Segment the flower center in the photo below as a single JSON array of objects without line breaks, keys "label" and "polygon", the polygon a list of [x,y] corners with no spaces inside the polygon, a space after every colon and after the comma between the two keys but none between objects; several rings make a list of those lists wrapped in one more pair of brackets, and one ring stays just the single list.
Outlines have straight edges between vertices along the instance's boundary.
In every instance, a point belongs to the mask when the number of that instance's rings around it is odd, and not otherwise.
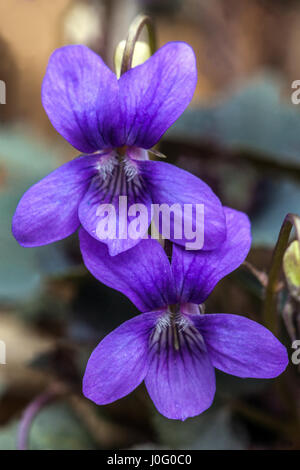
[{"label": "flower center", "polygon": [[116,150],[101,155],[96,166],[97,172],[93,180],[93,187],[96,195],[101,198],[101,206],[109,204],[120,204],[120,197],[123,196],[127,197],[126,202],[128,206],[134,204],[141,199],[146,189],[144,182],[138,171],[138,167],[135,161],[130,158],[126,155],[119,155]]},{"label": "flower center", "polygon": [[119,150],[126,149],[126,147],[121,148],[123,149],[118,149],[118,151],[113,151],[101,156],[96,168],[98,170],[101,181],[107,180],[108,178],[113,179],[117,179],[120,175],[125,177],[128,182],[135,178],[138,173],[138,169],[136,163],[122,151],[122,153],[119,152]]},{"label": "flower center", "polygon": [[150,337],[150,348],[155,350],[158,352],[164,347],[171,349],[176,352],[177,352],[184,348],[190,350],[195,347],[202,350],[205,350],[205,346],[203,338],[199,331],[196,328],[189,319],[178,310],[175,312],[170,310],[165,312],[165,314],[160,317]]}]

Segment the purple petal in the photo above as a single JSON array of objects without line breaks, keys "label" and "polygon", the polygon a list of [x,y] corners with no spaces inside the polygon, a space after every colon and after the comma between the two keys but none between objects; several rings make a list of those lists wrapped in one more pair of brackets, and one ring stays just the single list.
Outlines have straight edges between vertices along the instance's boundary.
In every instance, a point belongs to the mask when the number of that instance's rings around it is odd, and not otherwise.
[{"label": "purple petal", "polygon": [[[146,189],[142,180],[139,174],[135,174],[136,170],[134,162],[130,162],[126,167],[122,164],[110,159],[110,164],[113,166],[107,174],[103,175],[103,171],[95,176],[79,207],[79,216],[81,223],[87,232],[95,238],[108,246],[110,255],[115,256],[129,249],[138,244],[140,240],[146,236],[151,220],[151,195]],[[133,172],[134,177],[128,177],[128,171]]]},{"label": "purple petal", "polygon": [[135,389],[143,380],[147,372],[148,366],[148,346],[149,336],[157,317],[158,312],[150,312],[136,317],[124,323],[103,339],[93,352],[88,362],[83,380],[83,392],[86,397],[100,405],[110,403],[125,396]]},{"label": "purple petal", "polygon": [[127,145],[133,145],[147,149],[155,145],[168,128],[174,123],[187,107],[193,96],[197,80],[197,72],[194,52],[190,46],[181,42],[171,42],[161,48],[143,64],[134,68],[123,74],[119,80],[121,112],[127,138]]},{"label": "purple petal", "polygon": [[[150,338],[149,369],[145,379],[145,383],[150,396],[159,412],[168,418],[184,420],[189,417],[197,416],[211,406],[215,392],[215,374],[202,337],[193,325],[179,327],[163,323],[160,328],[159,323]],[[174,338],[174,328],[177,329],[176,340]],[[177,340],[177,348],[175,345]]]},{"label": "purple petal", "polygon": [[83,156],[85,157],[79,157],[65,164],[51,173],[33,186],[24,194],[18,205],[13,218],[12,227],[13,234],[18,242],[22,245],[28,247],[38,246],[48,244],[64,238],[68,236],[78,229],[80,224],[78,216],[78,207],[80,202],[90,183],[90,181],[95,171],[95,165],[99,157]]},{"label": "purple petal", "polygon": [[247,215],[229,208],[224,208],[226,217],[227,233],[226,239],[220,247],[212,251],[200,251],[196,252],[186,251],[181,247],[174,245],[173,249],[172,266],[178,294],[183,302],[189,302],[197,304],[204,302],[220,279],[236,269],[245,259],[250,249],[251,241],[250,223]]},{"label": "purple petal", "polygon": [[116,133],[119,121],[119,108],[118,83],[115,74],[107,67],[99,56],[85,46],[79,45],[72,45],[57,49],[51,56],[43,83],[42,90],[42,102],[49,119],[55,128],[69,143],[82,152],[91,153],[97,150],[116,146],[121,142]]},{"label": "purple petal", "polygon": [[[188,172],[173,165],[167,163],[155,161],[146,161],[137,163],[144,180],[152,197],[153,203],[160,205],[165,204],[169,206],[176,205],[179,209],[178,213],[182,215],[181,221],[175,225],[182,229],[177,235],[172,230],[169,234],[167,229],[160,224],[160,231],[164,236],[179,244],[193,243],[193,249],[199,249],[210,250],[216,248],[224,241],[226,234],[225,215],[220,201],[210,188],[201,180]],[[195,209],[197,210],[199,217],[195,218]],[[190,228],[191,236],[185,231]],[[201,214],[204,209],[204,216],[202,220]],[[189,212],[188,208],[193,208],[193,212]],[[197,237],[195,237],[195,232],[197,226]]]},{"label": "purple petal", "polygon": [[241,377],[264,378],[272,378],[277,376],[283,372],[288,364],[288,357],[286,349],[270,331],[261,325],[242,316],[226,314],[209,314],[207,315],[191,317],[195,325],[203,336],[214,367],[215,367],[227,373]]},{"label": "purple petal", "polygon": [[81,228],[79,233],[81,250],[84,262],[88,270],[101,282],[123,293],[143,312],[161,308],[174,302],[173,282],[170,265],[167,257],[161,245],[155,240],[143,240],[135,247],[125,252],[113,257],[110,256],[106,245],[97,241]]}]

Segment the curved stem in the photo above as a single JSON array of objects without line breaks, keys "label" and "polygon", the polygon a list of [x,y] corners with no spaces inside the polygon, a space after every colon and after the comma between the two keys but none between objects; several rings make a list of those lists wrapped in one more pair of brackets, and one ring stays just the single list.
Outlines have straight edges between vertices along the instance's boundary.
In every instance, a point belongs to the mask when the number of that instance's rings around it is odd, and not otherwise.
[{"label": "curved stem", "polygon": [[22,417],[19,428],[18,432],[17,443],[17,450],[27,450],[29,446],[29,436],[31,428],[33,421],[36,416],[44,406],[62,394],[62,390],[61,387],[54,386],[36,397],[28,406],[25,410]]},{"label": "curved stem", "polygon": [[291,231],[294,225],[296,231],[298,240],[300,241],[300,230],[299,217],[294,214],[287,214],[283,222],[273,254],[271,262],[265,294],[265,298],[263,312],[264,325],[269,328],[274,333],[276,333],[278,329],[277,320],[277,295],[278,291],[277,287],[279,279],[284,254],[287,248]]},{"label": "curved stem", "polygon": [[130,25],[122,60],[121,69],[121,75],[123,74],[131,68],[135,45],[144,27],[146,27],[148,32],[150,49],[152,55],[156,49],[156,45],[155,32],[154,25],[150,17],[143,15],[138,15],[133,21]]}]

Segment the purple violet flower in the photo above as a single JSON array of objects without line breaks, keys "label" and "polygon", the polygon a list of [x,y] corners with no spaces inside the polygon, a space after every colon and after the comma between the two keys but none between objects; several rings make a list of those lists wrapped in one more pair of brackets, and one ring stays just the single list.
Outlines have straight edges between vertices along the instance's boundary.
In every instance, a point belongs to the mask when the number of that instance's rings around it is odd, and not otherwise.
[{"label": "purple violet flower", "polygon": [[[100,57],[85,46],[78,45],[62,47],[54,52],[50,59],[42,87],[42,102],[50,120],[57,131],[72,145],[84,154],[60,167],[28,190],[20,201],[13,219],[13,234],[20,244],[27,247],[45,245],[67,237],[82,225],[89,234],[97,239],[96,227],[103,214],[96,212],[100,204],[114,204],[118,216],[117,204],[120,195],[128,196],[128,205],[143,204],[149,209],[152,204],[204,204],[205,218],[204,250],[215,249],[225,238],[225,217],[220,201],[208,186],[198,178],[185,171],[167,163],[148,160],[147,150],[154,146],[165,132],[179,117],[191,101],[197,81],[197,71],[194,53],[190,46],[181,42],[172,42],[165,45],[144,63],[124,73],[119,79],[104,63]],[[107,244],[111,255],[116,255],[136,245],[140,240],[130,238],[127,232],[115,239],[100,240]],[[120,233],[124,225],[120,216],[116,221]],[[151,218],[149,211],[146,233]],[[185,239],[173,241],[184,244]],[[128,222],[133,219],[125,213]]]},{"label": "purple violet flower", "polygon": [[215,392],[215,368],[239,377],[273,378],[282,373],[288,364],[286,348],[263,326],[245,317],[228,314],[200,314],[198,305],[204,302],[220,279],[237,268],[247,256],[251,243],[250,224],[246,214],[225,207],[227,230],[227,237],[220,248],[212,251],[185,251],[180,245],[174,245],[171,264],[161,246],[156,240],[143,240],[134,249],[111,258],[105,245],[98,243],[83,230],[80,231],[81,248],[85,264],[94,276],[102,282],[124,293],[143,313],[124,323],[103,339],[93,352],[88,362],[83,381],[83,394],[97,404],[107,404],[119,399],[130,393],[144,380],[150,396],[159,412],[168,418],[184,420],[199,414],[211,406]]}]

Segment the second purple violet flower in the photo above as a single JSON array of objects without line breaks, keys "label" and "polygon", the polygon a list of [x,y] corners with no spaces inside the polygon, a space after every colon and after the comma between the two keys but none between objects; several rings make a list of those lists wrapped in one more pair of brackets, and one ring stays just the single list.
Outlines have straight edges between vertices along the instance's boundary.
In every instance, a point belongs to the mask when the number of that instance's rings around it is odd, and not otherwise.
[{"label": "second purple violet flower", "polygon": [[144,380],[150,396],[159,412],[168,418],[182,420],[200,414],[212,404],[216,388],[214,368],[239,377],[273,378],[282,373],[288,364],[286,348],[263,326],[242,316],[226,314],[201,314],[198,305],[204,302],[219,280],[237,268],[247,256],[251,244],[250,225],[247,215],[226,207],[227,238],[217,250],[189,252],[174,244],[171,264],[159,243],[154,240],[143,240],[137,247],[115,257],[109,256],[106,246],[98,243],[82,229],[80,233],[81,248],[86,266],[96,278],[107,285],[124,293],[144,313],[124,323],[102,340],[92,354],[88,362],[83,382],[83,391],[86,397],[99,404],[107,404],[123,397],[132,391]]}]

